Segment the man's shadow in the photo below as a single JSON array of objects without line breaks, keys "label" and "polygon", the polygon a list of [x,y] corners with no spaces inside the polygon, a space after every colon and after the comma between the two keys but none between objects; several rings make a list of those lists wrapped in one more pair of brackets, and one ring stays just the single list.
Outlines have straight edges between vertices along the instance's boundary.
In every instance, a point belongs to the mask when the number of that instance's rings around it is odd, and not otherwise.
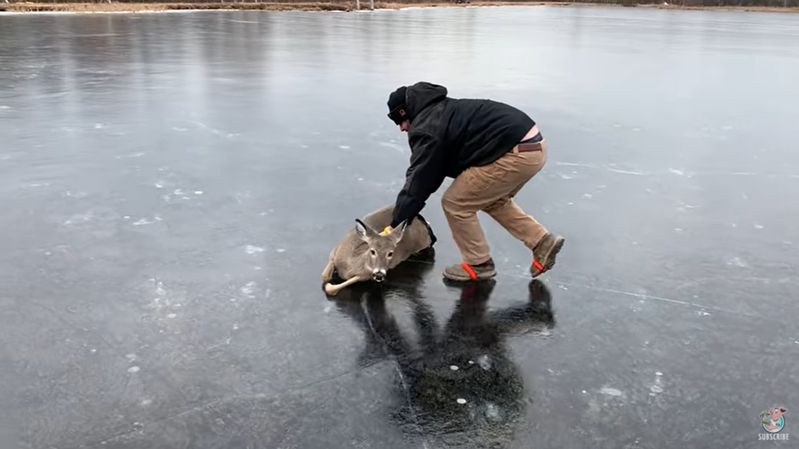
[{"label": "man's shadow", "polygon": [[[358,359],[359,366],[364,367],[386,360],[395,360],[397,376],[391,395],[396,406],[392,418],[404,429],[430,437],[443,438],[449,444],[484,447],[502,447],[512,441],[515,424],[525,411],[526,403],[525,386],[519,369],[509,356],[505,341],[509,336],[551,329],[555,323],[551,305],[551,294],[544,284],[536,280],[531,281],[518,304],[498,310],[489,310],[488,303],[495,286],[493,281],[461,284],[452,287],[460,291],[459,298],[447,322],[440,326],[429,304],[422,300],[421,286],[432,264],[404,264],[403,271],[395,271],[385,286],[362,285],[335,299],[339,310],[351,318],[364,333],[365,346]],[[387,296],[391,302],[404,301],[410,308],[416,338],[409,338],[410,329],[402,329],[386,304]]]}]

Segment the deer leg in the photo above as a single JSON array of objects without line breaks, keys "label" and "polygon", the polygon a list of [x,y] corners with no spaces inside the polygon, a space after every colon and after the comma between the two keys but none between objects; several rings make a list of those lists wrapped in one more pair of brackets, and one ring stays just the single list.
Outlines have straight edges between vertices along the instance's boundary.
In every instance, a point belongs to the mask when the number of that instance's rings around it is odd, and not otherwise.
[{"label": "deer leg", "polygon": [[323,282],[327,282],[331,280],[334,268],[334,258],[336,249],[335,248],[331,251],[328,262],[323,271],[321,276]]},{"label": "deer leg", "polygon": [[353,284],[363,280],[361,277],[356,276],[338,284],[324,283],[324,292],[331,296],[335,296],[339,291]]},{"label": "deer leg", "polygon": [[334,265],[332,260],[333,259],[329,260],[323,271],[321,276],[323,282],[327,282],[331,280],[334,268]]}]

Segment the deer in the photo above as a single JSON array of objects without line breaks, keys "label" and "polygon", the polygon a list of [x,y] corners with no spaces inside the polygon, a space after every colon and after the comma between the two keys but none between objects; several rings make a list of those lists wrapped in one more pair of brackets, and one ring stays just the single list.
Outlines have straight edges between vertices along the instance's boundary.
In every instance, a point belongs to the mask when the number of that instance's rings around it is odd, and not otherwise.
[{"label": "deer", "polygon": [[[387,235],[382,235],[375,229],[383,229],[390,224],[393,216],[393,206],[386,206],[367,215],[362,219],[356,219],[355,227],[347,232],[343,238],[331,251],[328,262],[322,272],[323,289],[327,295],[334,296],[343,289],[357,282],[373,281],[379,283],[384,282],[388,271],[414,255],[432,247],[436,238],[426,220],[420,215],[401,223]],[[344,281],[337,284],[332,283],[335,274]]]}]

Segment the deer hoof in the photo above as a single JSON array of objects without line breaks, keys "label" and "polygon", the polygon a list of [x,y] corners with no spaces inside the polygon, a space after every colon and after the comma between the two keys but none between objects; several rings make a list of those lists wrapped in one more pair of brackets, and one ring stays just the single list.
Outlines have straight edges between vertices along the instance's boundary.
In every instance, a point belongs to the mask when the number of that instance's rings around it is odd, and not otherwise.
[{"label": "deer hoof", "polygon": [[333,284],[329,283],[325,283],[324,285],[324,289],[325,293],[331,296],[333,296],[337,294],[338,290]]}]

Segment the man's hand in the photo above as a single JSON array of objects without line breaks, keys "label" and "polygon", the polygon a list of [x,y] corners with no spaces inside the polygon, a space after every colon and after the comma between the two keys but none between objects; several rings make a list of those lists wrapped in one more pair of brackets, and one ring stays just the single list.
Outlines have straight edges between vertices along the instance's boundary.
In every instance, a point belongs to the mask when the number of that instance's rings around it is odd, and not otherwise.
[{"label": "man's hand", "polygon": [[389,226],[391,225],[387,226],[378,234],[381,236],[385,236],[389,235],[392,231],[393,230],[391,226]]}]

